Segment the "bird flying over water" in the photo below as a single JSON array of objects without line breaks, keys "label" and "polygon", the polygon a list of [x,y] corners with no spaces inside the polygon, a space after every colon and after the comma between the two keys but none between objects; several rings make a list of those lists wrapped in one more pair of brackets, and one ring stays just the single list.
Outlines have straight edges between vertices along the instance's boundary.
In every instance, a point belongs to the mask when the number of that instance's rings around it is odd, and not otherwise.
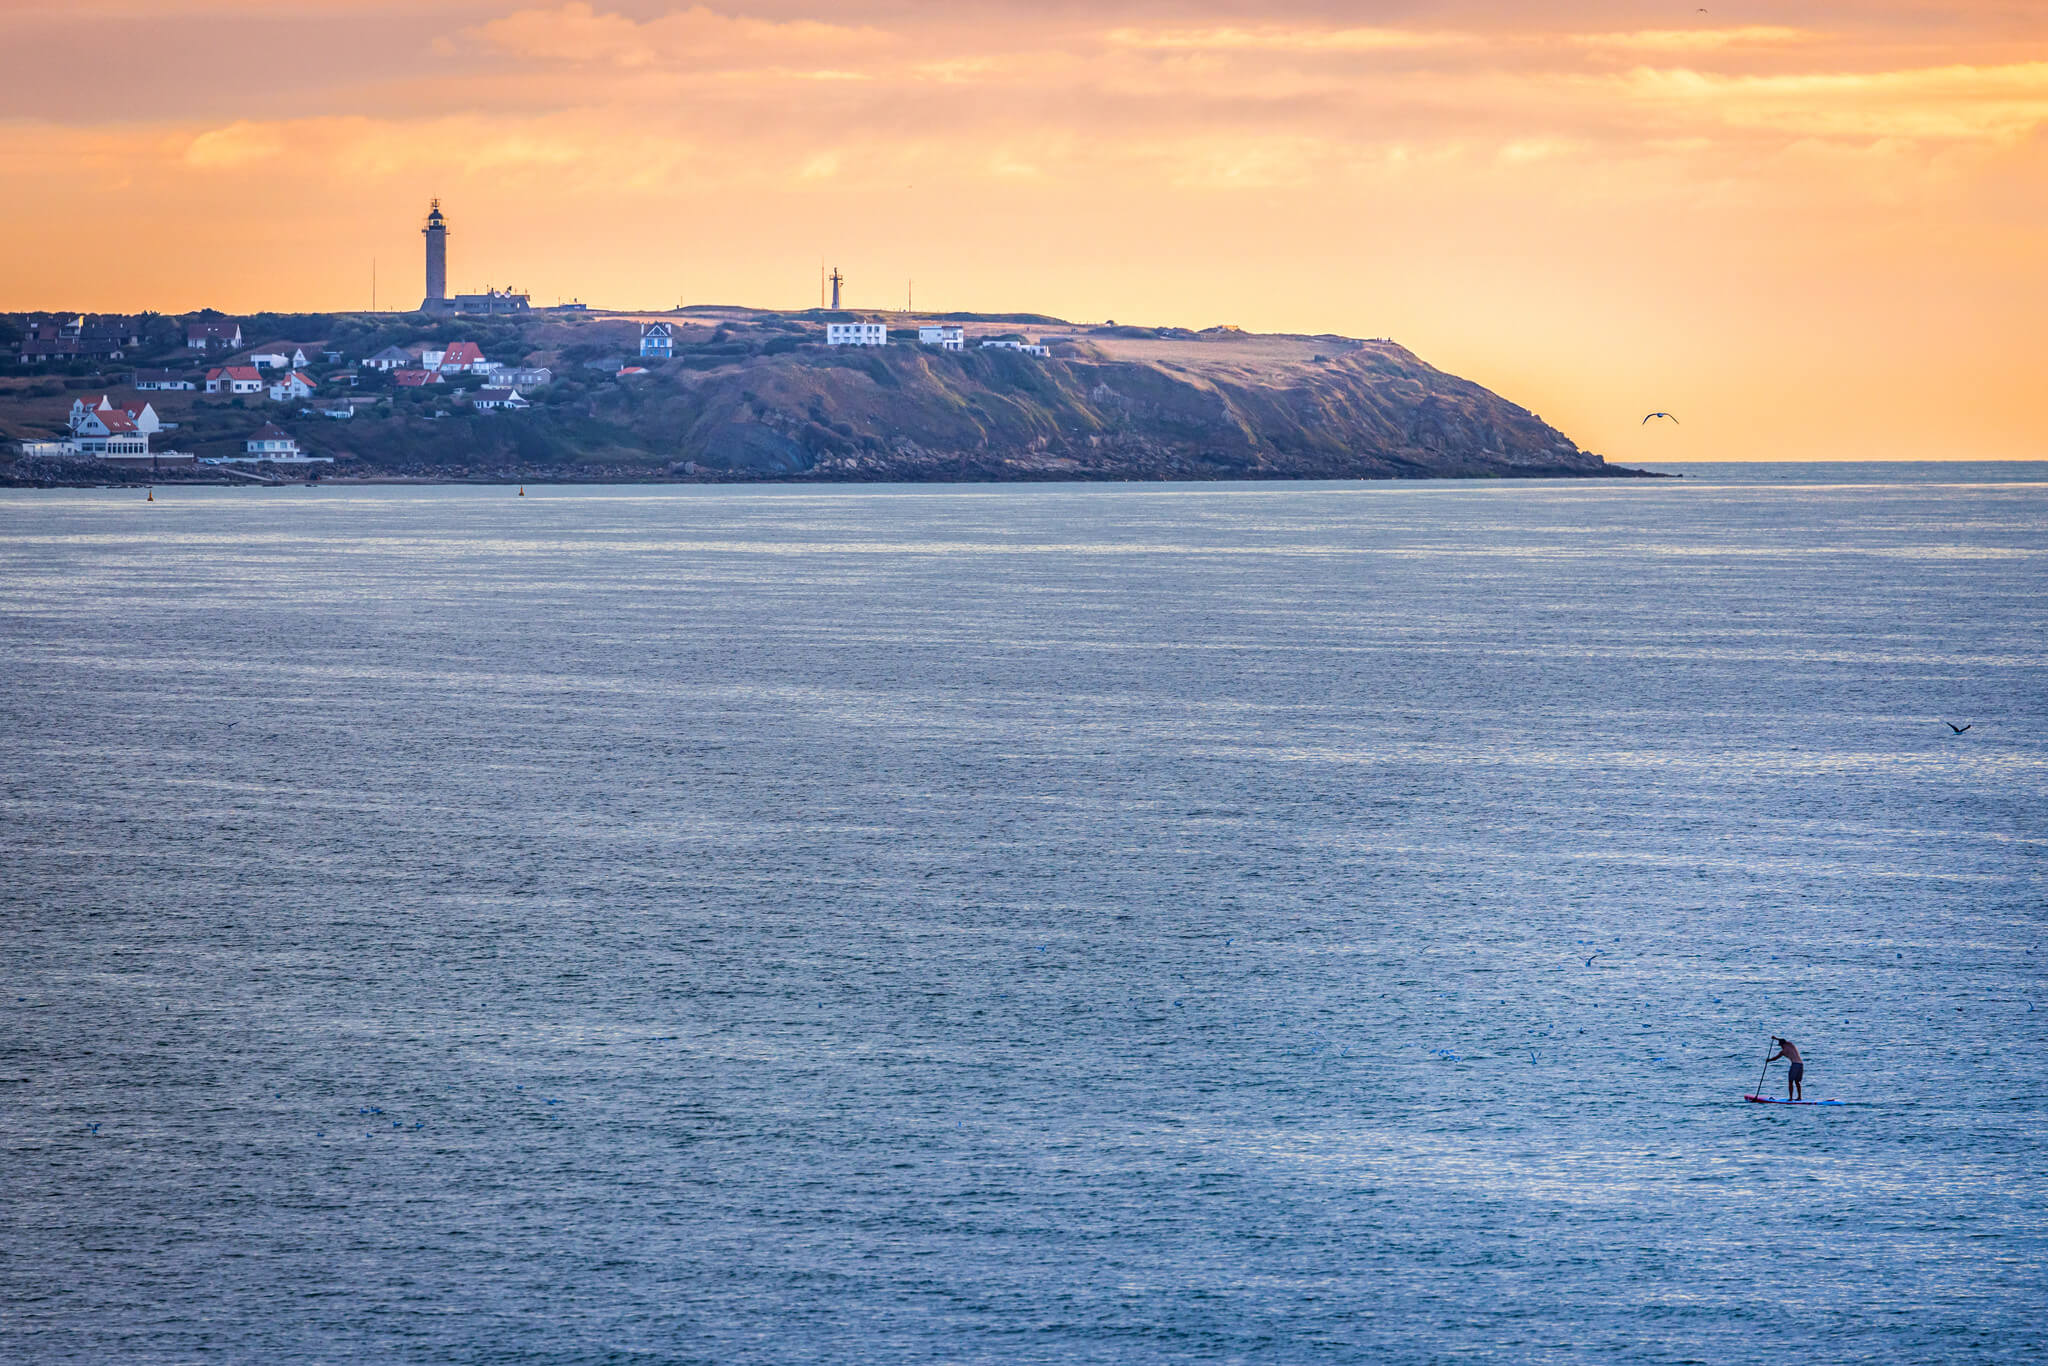
[{"label": "bird flying over water", "polygon": [[1951,722],[1945,722],[1955,734],[1960,734],[1972,728],[1975,723],[1971,723],[1961,726],[1957,726]]},{"label": "bird flying over water", "polygon": [[1643,425],[1655,418],[1663,418],[1671,421],[1675,424],[1678,424],[1678,420],[1671,413],[1660,411],[1647,414],[1642,421]]}]

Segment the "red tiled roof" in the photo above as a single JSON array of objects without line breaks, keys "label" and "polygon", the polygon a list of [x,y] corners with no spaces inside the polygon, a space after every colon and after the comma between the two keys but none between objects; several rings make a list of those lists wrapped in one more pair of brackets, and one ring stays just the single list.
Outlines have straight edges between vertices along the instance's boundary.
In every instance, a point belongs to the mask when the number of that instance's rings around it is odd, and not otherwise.
[{"label": "red tiled roof", "polygon": [[485,358],[477,344],[470,342],[458,342],[450,345],[445,352],[442,362],[444,366],[472,364]]},{"label": "red tiled roof", "polygon": [[290,435],[274,423],[266,423],[249,437],[248,441],[286,441],[291,440]]}]

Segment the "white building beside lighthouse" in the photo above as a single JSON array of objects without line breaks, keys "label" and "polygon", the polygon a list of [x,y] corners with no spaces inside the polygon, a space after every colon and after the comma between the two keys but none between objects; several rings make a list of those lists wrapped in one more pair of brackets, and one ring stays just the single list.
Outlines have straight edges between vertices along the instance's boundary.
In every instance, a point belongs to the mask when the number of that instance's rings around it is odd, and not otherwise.
[{"label": "white building beside lighthouse", "polygon": [[887,326],[880,323],[827,323],[827,344],[833,346],[888,346]]}]

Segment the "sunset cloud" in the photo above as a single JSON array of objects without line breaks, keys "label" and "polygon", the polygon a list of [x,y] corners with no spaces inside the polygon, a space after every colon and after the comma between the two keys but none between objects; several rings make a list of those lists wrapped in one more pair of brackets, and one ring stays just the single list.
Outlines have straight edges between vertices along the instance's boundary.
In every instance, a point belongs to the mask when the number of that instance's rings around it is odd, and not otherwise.
[{"label": "sunset cloud", "polygon": [[1800,29],[1778,26],[1746,26],[1742,27],[1595,33],[1570,35],[1570,41],[1577,46],[1640,53],[1700,52],[1744,47],[1775,46],[1821,41],[1821,35]]},{"label": "sunset cloud", "polygon": [[1471,36],[1448,32],[1430,33],[1388,28],[1295,28],[1261,25],[1253,28],[1231,27],[1159,29],[1120,28],[1110,31],[1105,38],[1114,46],[1169,51],[1275,52],[1307,54],[1330,54],[1408,51],[1466,45],[1475,41]]},{"label": "sunset cloud", "polygon": [[546,62],[597,63],[629,68],[659,66],[714,67],[741,59],[757,64],[787,69],[804,56],[869,52],[889,42],[887,35],[873,28],[845,26],[811,20],[769,21],[722,13],[700,6],[639,23],[619,13],[602,13],[579,1],[553,8],[527,9],[476,26],[469,32],[482,43],[510,55]]},{"label": "sunset cloud", "polygon": [[2015,142],[2048,126],[2048,61],[2003,67],[1956,67],[1863,74],[1808,74],[1788,76],[1734,76],[1688,69],[1642,69],[1622,80],[1624,97],[1637,104],[1699,116],[1733,127],[1772,130],[1798,136],[1875,141],[1879,140]]}]

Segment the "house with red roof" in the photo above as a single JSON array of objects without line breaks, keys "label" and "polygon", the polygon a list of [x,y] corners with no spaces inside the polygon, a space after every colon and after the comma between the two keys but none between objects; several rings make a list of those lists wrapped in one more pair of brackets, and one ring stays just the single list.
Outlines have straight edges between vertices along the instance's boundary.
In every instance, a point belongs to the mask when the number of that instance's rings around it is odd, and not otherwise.
[{"label": "house with red roof", "polygon": [[145,403],[140,409],[115,407],[108,396],[103,395],[96,406],[89,406],[82,400],[75,400],[66,421],[67,429],[76,434],[85,428],[88,418],[97,415],[103,419],[109,415],[118,415],[128,420],[139,433],[145,436],[153,435],[162,430],[164,425],[151,404]]},{"label": "house with red roof", "polygon": [[264,390],[264,381],[257,368],[246,366],[229,366],[216,368],[209,371],[205,381],[205,391],[209,394],[257,394]]},{"label": "house with red roof", "polygon": [[441,373],[436,370],[412,369],[401,369],[390,372],[397,387],[418,387],[430,384],[439,384],[445,382]]},{"label": "house with red roof", "polygon": [[494,367],[485,358],[479,346],[472,342],[463,341],[450,344],[440,357],[438,368],[444,372],[482,372]]},{"label": "house with red roof", "polygon": [[299,370],[295,370],[269,386],[269,399],[274,402],[311,397],[317,387],[312,379]]},{"label": "house with red roof", "polygon": [[71,443],[78,454],[106,457],[111,456],[147,456],[149,452],[149,436],[139,431],[134,417],[124,411],[87,409],[78,423]]}]

